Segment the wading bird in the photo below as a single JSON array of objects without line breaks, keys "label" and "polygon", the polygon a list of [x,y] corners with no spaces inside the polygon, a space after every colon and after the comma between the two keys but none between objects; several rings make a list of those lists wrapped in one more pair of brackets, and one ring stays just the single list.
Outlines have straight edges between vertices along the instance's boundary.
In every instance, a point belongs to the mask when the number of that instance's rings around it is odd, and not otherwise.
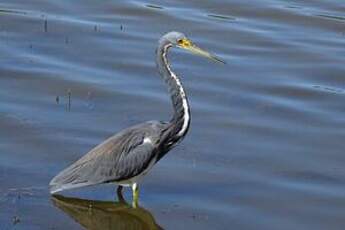
[{"label": "wading bird", "polygon": [[50,183],[50,190],[51,194],[64,190],[93,185],[112,182],[119,185],[119,190],[122,190],[122,186],[131,186],[133,194],[133,204],[137,204],[139,195],[138,181],[170,150],[183,139],[189,128],[191,118],[190,111],[186,94],[180,80],[177,76],[171,69],[167,57],[168,50],[172,47],[178,47],[197,55],[206,57],[215,61],[225,63],[215,56],[199,48],[190,41],[184,34],[177,32],[169,32],[160,38],[156,54],[156,61],[159,73],[163,78],[167,85],[171,97],[174,113],[170,122],[150,121],[125,129],[116,134],[94,148],[81,158],[70,166],[65,169],[52,179]]}]

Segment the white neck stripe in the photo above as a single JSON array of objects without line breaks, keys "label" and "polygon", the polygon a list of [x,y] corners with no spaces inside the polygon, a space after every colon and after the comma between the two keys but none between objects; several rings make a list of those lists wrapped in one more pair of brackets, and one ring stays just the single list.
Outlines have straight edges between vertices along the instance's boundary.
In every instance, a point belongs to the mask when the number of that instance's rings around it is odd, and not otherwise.
[{"label": "white neck stripe", "polygon": [[180,80],[177,76],[171,69],[166,57],[167,49],[169,47],[168,45],[164,47],[163,55],[163,59],[167,66],[167,69],[171,76],[174,80],[176,83],[178,87],[179,93],[182,99],[183,113],[183,123],[182,127],[177,134],[178,137],[180,137],[184,135],[188,127],[189,121],[190,120],[189,107],[185,92]]}]

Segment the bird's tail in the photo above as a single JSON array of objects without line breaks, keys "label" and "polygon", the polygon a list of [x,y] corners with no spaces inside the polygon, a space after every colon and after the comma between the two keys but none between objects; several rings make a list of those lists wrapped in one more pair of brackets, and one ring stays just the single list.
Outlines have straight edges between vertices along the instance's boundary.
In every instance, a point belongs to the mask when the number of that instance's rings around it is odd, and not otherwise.
[{"label": "bird's tail", "polygon": [[52,180],[49,185],[50,189],[50,194],[54,194],[65,190],[76,189],[74,188],[84,187],[92,185],[94,185],[94,183],[87,182],[77,183],[72,183],[64,184],[54,183],[54,181]]},{"label": "bird's tail", "polygon": [[66,190],[92,185],[98,183],[94,183],[88,180],[86,180],[80,177],[80,173],[78,173],[78,168],[73,165],[72,165],[61,172],[52,179],[49,184],[51,194],[54,194],[61,191]]}]

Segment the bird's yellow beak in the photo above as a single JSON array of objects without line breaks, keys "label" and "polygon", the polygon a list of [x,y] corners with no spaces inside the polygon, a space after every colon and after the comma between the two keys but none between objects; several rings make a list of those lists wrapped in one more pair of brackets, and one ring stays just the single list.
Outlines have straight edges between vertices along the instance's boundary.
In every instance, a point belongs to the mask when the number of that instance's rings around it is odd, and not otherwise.
[{"label": "bird's yellow beak", "polygon": [[198,47],[194,44],[189,39],[185,38],[179,40],[177,45],[178,47],[186,50],[196,55],[202,56],[210,59],[214,61],[219,62],[225,64],[225,62],[216,56]]}]

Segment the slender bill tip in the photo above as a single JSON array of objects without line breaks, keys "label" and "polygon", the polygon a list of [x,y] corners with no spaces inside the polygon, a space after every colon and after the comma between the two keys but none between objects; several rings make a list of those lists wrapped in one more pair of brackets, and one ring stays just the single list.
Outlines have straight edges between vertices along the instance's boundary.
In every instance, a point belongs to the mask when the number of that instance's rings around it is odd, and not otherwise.
[{"label": "slender bill tip", "polygon": [[223,60],[217,57],[218,56],[211,55],[211,59],[216,62],[223,63],[221,64],[225,64],[227,63]]},{"label": "slender bill tip", "polygon": [[179,41],[178,47],[186,50],[192,53],[193,54],[200,56],[205,57],[219,63],[225,64],[227,63],[215,55],[212,54],[207,51],[200,48],[191,42],[190,40],[186,39],[182,39],[180,43]]}]

